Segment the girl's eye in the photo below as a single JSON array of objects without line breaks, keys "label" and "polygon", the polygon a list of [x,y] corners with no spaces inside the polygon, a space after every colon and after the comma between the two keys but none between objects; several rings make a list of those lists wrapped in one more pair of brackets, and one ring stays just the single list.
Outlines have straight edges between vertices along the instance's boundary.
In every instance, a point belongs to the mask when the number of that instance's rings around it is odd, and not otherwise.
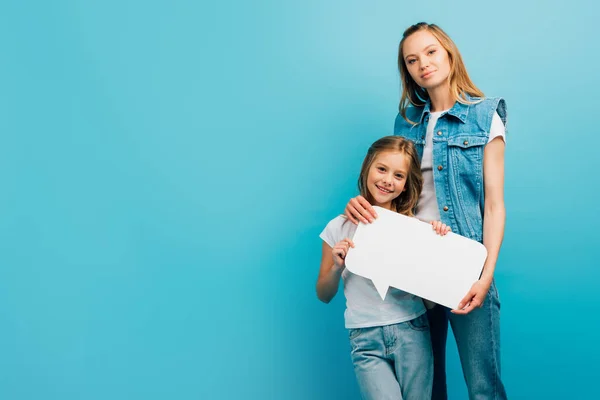
[{"label": "girl's eye", "polygon": [[398,175],[397,173],[396,178],[401,179],[405,178],[404,177],[403,175],[399,174]]},{"label": "girl's eye", "polygon": [[430,55],[436,52],[436,50],[431,50],[427,53]]},{"label": "girl's eye", "polygon": [[385,168],[381,167],[378,167],[377,169],[382,172],[385,172]]},{"label": "girl's eye", "polygon": [[416,60],[415,59],[411,59],[406,62],[409,64],[413,64]]}]

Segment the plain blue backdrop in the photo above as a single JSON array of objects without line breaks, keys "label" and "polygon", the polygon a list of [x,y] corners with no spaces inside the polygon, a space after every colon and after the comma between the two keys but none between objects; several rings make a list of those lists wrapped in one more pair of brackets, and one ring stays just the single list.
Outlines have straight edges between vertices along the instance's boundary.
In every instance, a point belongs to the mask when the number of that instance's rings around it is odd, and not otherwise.
[{"label": "plain blue backdrop", "polygon": [[[391,132],[400,94],[395,52],[404,28],[423,20],[441,25],[458,44],[473,80],[487,95],[506,97],[509,115],[506,175],[507,226],[496,277],[502,303],[502,369],[511,399],[590,399],[598,380],[598,226],[598,106],[600,49],[596,27],[599,8],[593,1],[505,2],[293,1],[18,1],[4,0],[0,8],[0,399],[34,399],[358,399],[343,319],[343,295],[327,306],[317,301],[314,288],[320,261],[320,232],[355,193],[358,169],[369,143]],[[448,367],[451,399],[465,399],[466,393],[454,343],[450,341]]]}]

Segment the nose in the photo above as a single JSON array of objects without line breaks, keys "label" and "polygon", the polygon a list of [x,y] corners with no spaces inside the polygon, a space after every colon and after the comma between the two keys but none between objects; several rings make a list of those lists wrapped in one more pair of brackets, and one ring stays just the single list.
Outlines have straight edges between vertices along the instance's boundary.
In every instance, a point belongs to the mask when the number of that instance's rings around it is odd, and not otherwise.
[{"label": "nose", "polygon": [[428,59],[426,58],[421,58],[419,61],[420,65],[420,69],[423,70],[427,68],[429,64]]}]

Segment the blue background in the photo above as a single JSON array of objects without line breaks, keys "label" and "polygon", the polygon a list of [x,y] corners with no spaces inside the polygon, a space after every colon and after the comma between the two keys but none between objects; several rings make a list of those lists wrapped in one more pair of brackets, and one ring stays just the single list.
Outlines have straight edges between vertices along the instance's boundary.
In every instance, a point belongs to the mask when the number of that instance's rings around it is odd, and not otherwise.
[{"label": "blue background", "polygon": [[[502,303],[502,368],[509,396],[514,399],[588,399],[598,378],[598,247],[597,158],[598,67],[597,5],[591,1],[495,2],[302,1],[77,1],[2,1],[0,10],[0,399],[358,399],[343,322],[343,295],[327,306],[317,301],[314,287],[320,262],[320,231],[355,192],[357,173],[368,144],[391,132],[400,94],[395,53],[404,28],[421,20],[438,23],[458,44],[473,80],[488,96],[505,96],[510,114],[506,162],[507,229],[496,275]],[[453,341],[448,362],[451,399],[467,398]]]}]

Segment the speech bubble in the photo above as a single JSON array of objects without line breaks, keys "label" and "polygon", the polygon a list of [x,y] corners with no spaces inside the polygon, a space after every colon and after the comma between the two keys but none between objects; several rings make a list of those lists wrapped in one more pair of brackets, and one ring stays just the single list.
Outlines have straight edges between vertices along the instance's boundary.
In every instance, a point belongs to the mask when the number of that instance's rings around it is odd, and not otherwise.
[{"label": "speech bubble", "polygon": [[371,279],[380,296],[384,300],[389,287],[393,287],[456,310],[459,303],[479,278],[487,255],[487,249],[480,243],[451,232],[444,236],[438,235],[428,223],[379,207],[375,206],[378,216],[372,224],[359,224],[353,238],[355,247],[350,249],[345,260],[346,268],[351,272],[364,278]]}]

